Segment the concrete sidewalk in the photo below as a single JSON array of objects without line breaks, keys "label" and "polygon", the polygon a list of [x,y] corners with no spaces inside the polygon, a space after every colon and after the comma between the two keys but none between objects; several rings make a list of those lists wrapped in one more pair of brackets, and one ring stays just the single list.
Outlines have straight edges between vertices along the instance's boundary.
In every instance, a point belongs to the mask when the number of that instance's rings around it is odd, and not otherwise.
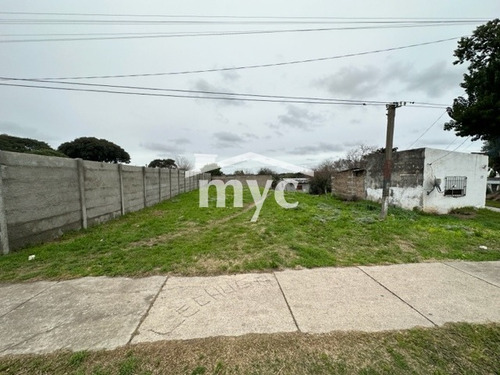
[{"label": "concrete sidewalk", "polygon": [[150,277],[142,279],[93,277],[57,282],[39,282],[19,284],[0,284],[0,355],[51,352],[59,349],[82,350],[111,349],[128,344],[161,340],[186,339],[225,335],[233,336],[251,333],[300,332],[317,333],[354,330],[373,331],[406,329],[418,326],[431,327],[450,322],[500,322],[500,261],[474,263],[468,262],[430,263],[344,268],[326,268],[214,277]]}]

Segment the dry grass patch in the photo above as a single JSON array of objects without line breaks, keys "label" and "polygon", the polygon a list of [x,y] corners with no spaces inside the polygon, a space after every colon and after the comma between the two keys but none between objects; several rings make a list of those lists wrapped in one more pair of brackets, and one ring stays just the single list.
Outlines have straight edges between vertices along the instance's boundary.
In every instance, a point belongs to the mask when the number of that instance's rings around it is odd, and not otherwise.
[{"label": "dry grass patch", "polygon": [[404,373],[421,374],[494,374],[500,367],[500,325],[447,324],[443,327],[374,333],[336,333],[317,335],[297,333],[257,335],[253,334],[239,337],[222,337],[181,341],[171,341],[133,345],[109,351],[69,353],[61,352],[39,356],[32,355],[0,357],[0,373],[5,374],[189,374],[396,374]]}]

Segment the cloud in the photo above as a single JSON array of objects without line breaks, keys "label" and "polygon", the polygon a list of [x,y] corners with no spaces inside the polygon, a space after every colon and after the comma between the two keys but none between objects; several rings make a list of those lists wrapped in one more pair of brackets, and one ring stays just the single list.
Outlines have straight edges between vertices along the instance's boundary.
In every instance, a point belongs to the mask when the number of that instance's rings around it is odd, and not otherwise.
[{"label": "cloud", "polygon": [[[193,86],[195,90],[209,92],[220,92],[231,93],[232,91],[226,88],[221,86],[217,86],[210,83],[203,79],[200,79],[195,82]],[[234,106],[241,106],[245,105],[245,102],[237,100],[223,99],[218,100],[214,100],[221,105]],[[203,96],[209,98],[220,96],[221,95],[213,95],[201,93],[197,95]],[[231,95],[222,95],[225,97],[234,97]]]},{"label": "cloud", "polygon": [[16,123],[12,122],[4,121],[0,121],[0,134],[7,134],[12,136],[28,138],[35,139],[46,142],[49,141],[56,139],[44,133],[39,131],[38,129],[20,125]]},{"label": "cloud", "polygon": [[409,74],[406,78],[406,88],[411,91],[422,91],[430,97],[438,97],[444,94],[448,90],[458,87],[462,79],[463,72],[457,69],[450,69],[445,61],[440,61],[414,74]]},{"label": "cloud", "polygon": [[306,155],[317,154],[327,152],[339,152],[344,151],[344,147],[341,145],[321,142],[316,145],[304,146],[298,147],[288,152],[291,154],[299,154]]},{"label": "cloud", "polygon": [[261,138],[258,135],[250,133],[246,133],[242,134],[244,135],[246,139],[251,140],[249,139],[257,140]]},{"label": "cloud", "polygon": [[215,146],[219,148],[229,148],[237,146],[243,142],[244,142],[244,139],[240,136],[236,134],[230,132],[226,132],[224,131],[222,132],[218,132],[214,133],[214,138],[215,136],[216,140]]},{"label": "cloud", "polygon": [[152,142],[148,142],[144,143],[141,143],[140,146],[148,150],[158,152],[162,154],[172,155],[173,154],[179,154],[184,152],[184,149],[175,144],[168,144]]},{"label": "cloud", "polygon": [[344,98],[363,99],[372,97],[380,92],[382,88],[386,88],[390,85],[398,88],[397,92],[405,91],[416,92],[420,91],[431,97],[438,97],[444,94],[448,90],[458,86],[461,81],[461,77],[463,73],[459,68],[454,68],[446,61],[442,60],[423,68],[406,63],[405,64],[396,62],[385,66],[383,70],[377,66],[373,65],[367,65],[363,67],[351,66],[347,66],[340,69],[334,74],[313,81],[313,86],[324,88],[331,94],[339,98]]},{"label": "cloud", "polygon": [[237,80],[241,77],[240,74],[235,71],[222,71],[221,73],[222,77],[225,81],[229,81],[232,82]]},{"label": "cloud", "polygon": [[314,82],[316,86],[322,87],[326,88],[328,92],[339,97],[362,98],[378,93],[380,83],[382,76],[381,72],[377,67],[373,66],[358,67],[356,66],[347,66],[340,69],[336,74],[328,76]]},{"label": "cloud", "polygon": [[177,144],[187,144],[191,143],[191,140],[187,138],[178,138],[171,140]]},{"label": "cloud", "polygon": [[287,108],[287,113],[283,115],[279,115],[278,118],[279,124],[274,124],[270,126],[274,128],[278,128],[282,125],[290,127],[302,129],[306,130],[314,127],[320,124],[324,121],[324,118],[320,115],[312,113],[306,108],[290,105]]}]

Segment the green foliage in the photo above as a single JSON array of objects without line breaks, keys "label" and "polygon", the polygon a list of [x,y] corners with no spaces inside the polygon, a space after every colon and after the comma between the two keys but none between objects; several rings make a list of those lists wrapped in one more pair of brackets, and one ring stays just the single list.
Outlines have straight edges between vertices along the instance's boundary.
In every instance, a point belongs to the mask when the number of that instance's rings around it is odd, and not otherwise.
[{"label": "green foliage", "polygon": [[453,64],[461,64],[468,62],[468,73],[464,75],[464,79],[461,85],[465,90],[467,97],[459,97],[454,100],[453,107],[447,111],[452,120],[444,125],[445,130],[454,130],[458,136],[471,136],[473,140],[481,139],[486,140],[492,140],[500,138],[500,19],[495,19],[477,28],[471,37],[463,37],[458,43],[458,47],[453,54],[458,58]]},{"label": "green foliage", "polygon": [[221,168],[217,168],[210,171],[210,172],[212,176],[221,176],[225,174],[221,171]]},{"label": "green foliage", "polygon": [[150,168],[163,168],[176,169],[177,167],[175,160],[171,159],[155,159],[149,163],[148,166]]},{"label": "green foliage", "polygon": [[40,155],[51,156],[66,157],[66,155],[53,149],[45,142],[32,139],[28,138],[24,138],[16,137],[5,134],[0,134],[0,150],[5,151],[24,153],[36,154]]},{"label": "green foliage", "polygon": [[98,139],[94,137],[82,137],[76,139],[73,141],[64,143],[59,146],[58,151],[59,151],[72,158],[80,158],[86,160],[104,162],[121,163],[130,163],[130,155],[123,149],[119,146],[111,142],[104,139]]},{"label": "green foliage", "polygon": [[274,175],[277,173],[271,169],[266,167],[261,167],[257,173],[259,175]]},{"label": "green foliage", "polygon": [[221,176],[225,174],[221,171],[221,167],[220,167],[215,163],[210,163],[201,168],[201,172],[206,172],[211,173],[212,176]]},{"label": "green foliage", "polygon": [[336,170],[335,162],[329,160],[325,160],[319,165],[314,169],[314,176],[310,178],[310,194],[316,194],[314,195],[322,194],[326,194],[331,192],[331,182],[333,174]]},{"label": "green foliage", "polygon": [[491,168],[495,171],[499,173],[500,173],[500,137],[498,138],[486,141],[482,149],[482,151],[487,153],[489,157],[489,163]]}]

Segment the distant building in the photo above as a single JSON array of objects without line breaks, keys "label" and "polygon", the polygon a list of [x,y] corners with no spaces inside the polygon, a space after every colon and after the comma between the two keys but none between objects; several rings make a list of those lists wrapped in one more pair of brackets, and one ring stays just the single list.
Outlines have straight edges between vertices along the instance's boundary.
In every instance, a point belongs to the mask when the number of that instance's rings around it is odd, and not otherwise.
[{"label": "distant building", "polygon": [[[485,206],[488,166],[488,156],[481,154],[472,154],[427,148],[408,150],[394,153],[389,203],[406,209],[418,208],[426,212],[441,213],[448,213],[451,209],[470,206],[480,208]],[[335,173],[332,179],[332,193],[346,199],[366,199],[380,202],[382,198],[383,174],[385,155],[380,153],[367,156],[365,169],[354,169]]]},{"label": "distant building", "polygon": [[[300,192],[309,193],[310,189],[310,182],[309,178],[284,178],[283,181],[288,182],[290,182],[285,186],[285,191],[296,191]],[[295,188],[293,184],[295,181],[297,184]]]}]

